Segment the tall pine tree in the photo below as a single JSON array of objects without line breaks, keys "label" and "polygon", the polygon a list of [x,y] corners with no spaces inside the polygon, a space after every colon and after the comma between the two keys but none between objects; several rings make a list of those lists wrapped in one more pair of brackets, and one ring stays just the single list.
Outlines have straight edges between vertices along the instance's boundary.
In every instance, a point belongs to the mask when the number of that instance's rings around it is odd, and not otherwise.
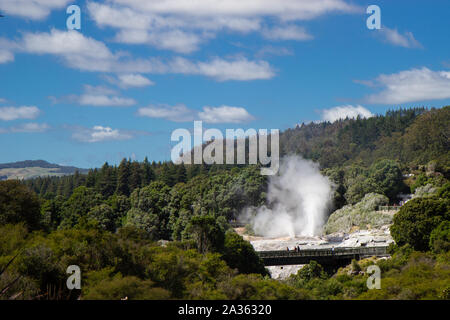
[{"label": "tall pine tree", "polygon": [[130,163],[124,158],[121,162],[118,168],[116,193],[120,195],[122,195],[129,196],[130,194],[129,182],[130,178]]}]

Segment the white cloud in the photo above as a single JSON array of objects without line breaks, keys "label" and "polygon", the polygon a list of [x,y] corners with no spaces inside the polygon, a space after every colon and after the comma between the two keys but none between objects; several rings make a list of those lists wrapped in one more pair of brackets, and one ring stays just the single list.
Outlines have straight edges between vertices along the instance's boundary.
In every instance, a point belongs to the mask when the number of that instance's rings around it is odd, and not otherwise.
[{"label": "white cloud", "polygon": [[135,100],[130,98],[124,98],[115,96],[97,95],[84,94],[79,97],[79,104],[84,105],[103,107],[109,106],[112,107],[122,107],[131,106],[137,103]]},{"label": "white cloud", "polygon": [[177,73],[206,75],[219,81],[238,80],[243,81],[263,79],[271,79],[275,74],[275,72],[267,62],[262,60],[255,61],[251,61],[245,58],[238,58],[232,61],[224,60],[220,58],[216,58],[208,62],[199,62],[195,63],[183,58],[178,58],[172,61],[170,68],[179,72]]},{"label": "white cloud", "polygon": [[333,122],[340,119],[353,118],[357,118],[358,116],[362,118],[368,118],[374,116],[369,110],[360,105],[355,106],[349,105],[342,105],[344,106],[339,106],[327,109],[321,111],[322,115],[322,120],[325,121]]},{"label": "white cloud", "polygon": [[377,85],[383,87],[381,92],[368,96],[366,100],[370,103],[389,104],[396,104],[410,102],[443,99],[450,98],[450,71],[433,71],[425,67],[418,69],[412,69],[392,74],[382,74],[373,81]]},{"label": "white cloud", "polygon": [[342,0],[317,0],[313,1],[307,0],[279,0],[275,1],[271,0],[253,0],[249,1],[235,0],[229,0],[225,1],[221,0],[170,0],[152,1],[130,0],[112,0],[112,2],[130,7],[138,11],[163,15],[174,15],[182,17],[237,17],[268,16],[277,17],[284,20],[304,20],[311,19],[330,12],[356,12],[358,8],[349,4]]},{"label": "white cloud", "polygon": [[204,121],[208,123],[241,123],[250,121],[254,120],[254,117],[248,113],[246,109],[240,107],[226,106],[224,105],[219,107],[211,107],[207,106],[203,107],[203,111],[198,113],[200,120]]},{"label": "white cloud", "polygon": [[194,33],[190,33],[177,29],[159,32],[149,32],[139,29],[133,29],[131,30],[127,29],[125,30],[121,30],[116,36],[115,40],[122,43],[133,44],[148,44],[160,49],[169,50],[180,53],[190,53],[197,50],[204,37],[202,37]]},{"label": "white cloud", "polygon": [[112,53],[106,45],[102,42],[86,36],[76,30],[64,31],[53,29],[48,33],[25,33],[22,40],[16,44],[16,50],[34,54],[50,54],[59,57],[70,67],[84,71],[99,72],[119,72],[123,73],[132,72],[161,72],[165,70],[161,62],[156,59],[148,59],[134,60],[129,58],[129,54],[124,52]]},{"label": "white cloud", "polygon": [[397,29],[392,29],[385,27],[383,27],[380,31],[380,33],[385,41],[391,44],[407,48],[421,48],[422,46],[414,37],[414,35],[410,32],[405,32],[403,35],[399,33]]},{"label": "white cloud", "polygon": [[80,95],[71,94],[73,95],[66,96],[59,98],[53,97],[49,97],[53,103],[73,103],[85,106],[104,107],[128,107],[136,104],[136,101],[134,99],[130,98],[121,97],[117,91],[107,87],[102,86],[98,86],[84,85],[83,93]]},{"label": "white cloud", "polygon": [[17,16],[34,20],[41,20],[45,18],[49,15],[52,10],[64,8],[71,0],[0,0],[0,9],[8,15]]},{"label": "white cloud", "polygon": [[108,77],[105,77],[107,81],[120,87],[125,89],[133,87],[144,87],[154,85],[154,82],[143,76],[139,74],[120,74],[117,78],[106,76]]},{"label": "white cloud", "polygon": [[38,133],[47,131],[50,127],[48,124],[44,123],[27,123],[16,126],[10,128],[10,132],[17,133],[15,132],[22,133]]},{"label": "white cloud", "polygon": [[62,31],[53,29],[48,33],[25,33],[22,41],[16,45],[20,51],[37,54],[51,54],[61,58],[70,67],[84,71],[114,73],[140,73],[201,75],[213,78],[219,81],[226,81],[233,80],[242,81],[273,78],[275,72],[268,62],[262,60],[252,61],[245,58],[237,58],[233,60],[226,60],[218,57],[206,62],[200,61],[196,62],[179,57],[166,62],[159,58],[139,59],[130,59],[128,54],[123,52],[113,53],[107,48],[105,44],[92,38],[87,37],[76,31]]},{"label": "white cloud", "polygon": [[83,142],[91,143],[107,141],[127,140],[133,138],[133,135],[129,132],[124,131],[116,129],[112,129],[111,127],[106,127],[98,125],[91,128],[86,128],[80,127],[76,128],[72,135],[72,138],[78,141]]},{"label": "white cloud", "polygon": [[[199,45],[222,31],[228,31],[244,33],[255,32],[263,32],[269,39],[286,40],[306,40],[312,37],[303,29],[293,25],[285,27],[286,22],[312,19],[333,12],[349,13],[362,12],[361,8],[349,4],[343,0],[276,0],[250,0],[245,1],[239,0],[168,0],[156,1],[112,0],[106,4],[90,1],[87,6],[89,13],[93,19],[101,27],[109,27],[118,29],[115,39],[122,43],[148,44],[160,49],[169,50],[181,53],[189,53],[199,49]],[[269,20],[276,25],[272,30],[266,30],[262,27],[264,19]]]},{"label": "white cloud", "polygon": [[94,86],[86,84],[86,85],[82,86],[84,87],[84,91],[86,94],[95,95],[116,95],[117,93],[117,91],[111,88],[109,88],[105,86]]},{"label": "white cloud", "polygon": [[11,51],[0,49],[0,64],[5,63],[11,62],[14,61],[14,55]]},{"label": "white cloud", "polygon": [[154,106],[150,106],[138,109],[137,115],[152,118],[159,118],[177,122],[186,122],[198,119],[208,123],[242,123],[254,120],[254,117],[248,113],[246,109],[239,107],[226,106],[214,107],[207,106],[203,107],[203,111],[196,111],[188,108],[183,104],[172,106],[164,105]]},{"label": "white cloud", "polygon": [[195,112],[187,107],[183,104],[173,106],[163,105],[156,106],[152,105],[147,107],[139,108],[137,112],[139,116],[154,118],[159,118],[168,120],[176,122],[186,122],[194,120]]},{"label": "white cloud", "polygon": [[1,107],[0,110],[0,120],[7,121],[15,120],[20,119],[34,119],[39,116],[40,112],[40,111],[37,107],[33,106],[22,106],[20,107]]},{"label": "white cloud", "polygon": [[310,40],[314,37],[308,33],[304,28],[294,25],[290,25],[288,26],[279,26],[269,29],[264,29],[262,33],[264,37],[273,40],[294,40],[301,41]]},{"label": "white cloud", "polygon": [[107,72],[112,65],[118,58],[109,50],[105,44],[92,38],[86,37],[79,32],[74,30],[70,31],[61,31],[53,28],[49,33],[25,33],[20,44],[20,49],[28,53],[39,54],[49,54],[61,57],[69,66],[83,70],[92,71],[103,71]]}]

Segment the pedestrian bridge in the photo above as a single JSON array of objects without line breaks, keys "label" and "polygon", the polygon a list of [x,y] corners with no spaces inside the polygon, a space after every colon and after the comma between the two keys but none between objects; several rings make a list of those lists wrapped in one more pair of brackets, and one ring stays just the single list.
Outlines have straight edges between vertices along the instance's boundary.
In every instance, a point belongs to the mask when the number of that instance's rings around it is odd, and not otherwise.
[{"label": "pedestrian bridge", "polygon": [[292,265],[308,264],[309,262],[313,260],[322,265],[345,265],[350,263],[353,259],[360,260],[360,259],[374,256],[379,257],[386,257],[390,255],[387,252],[387,246],[377,246],[375,247],[337,247],[333,250],[332,248],[310,249],[306,249],[298,251],[291,250],[265,251],[259,251],[257,252],[263,261],[265,266]]}]

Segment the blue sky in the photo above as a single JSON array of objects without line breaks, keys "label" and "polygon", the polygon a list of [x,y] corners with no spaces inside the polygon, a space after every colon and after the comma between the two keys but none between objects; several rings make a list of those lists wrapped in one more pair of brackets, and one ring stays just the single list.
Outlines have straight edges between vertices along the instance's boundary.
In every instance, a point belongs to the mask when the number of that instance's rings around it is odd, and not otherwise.
[{"label": "blue sky", "polygon": [[[205,128],[225,128],[286,129],[302,122],[333,120],[343,117],[360,115],[368,117],[393,108],[418,106],[441,107],[450,104],[450,4],[444,0],[429,1],[271,0],[160,0],[146,1],[130,0],[84,1],[54,0],[0,0],[0,45],[0,163],[37,158],[60,164],[89,168],[101,166],[104,162],[117,163],[124,157],[141,160],[146,156],[155,161],[170,160],[170,149],[177,143],[169,141],[172,131],[178,128],[193,129],[193,120],[202,120]],[[81,7],[81,30],[68,30],[66,9],[71,3]],[[373,3],[381,8],[381,30],[368,30],[366,8]]]}]

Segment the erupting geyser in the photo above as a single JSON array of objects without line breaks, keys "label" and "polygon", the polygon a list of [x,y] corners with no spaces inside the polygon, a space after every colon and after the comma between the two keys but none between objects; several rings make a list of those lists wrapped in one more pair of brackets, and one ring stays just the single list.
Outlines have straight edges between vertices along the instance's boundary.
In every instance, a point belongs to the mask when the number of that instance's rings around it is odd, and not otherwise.
[{"label": "erupting geyser", "polygon": [[288,236],[292,237],[299,236],[313,236],[319,233],[325,221],[325,217],[331,202],[332,196],[332,185],[328,178],[322,175],[319,170],[318,164],[297,156],[290,156],[284,158],[281,162],[279,174],[270,178],[268,189],[268,206],[264,206],[257,208],[248,208],[241,216],[240,220],[251,224],[256,234],[266,237],[281,237]]}]

